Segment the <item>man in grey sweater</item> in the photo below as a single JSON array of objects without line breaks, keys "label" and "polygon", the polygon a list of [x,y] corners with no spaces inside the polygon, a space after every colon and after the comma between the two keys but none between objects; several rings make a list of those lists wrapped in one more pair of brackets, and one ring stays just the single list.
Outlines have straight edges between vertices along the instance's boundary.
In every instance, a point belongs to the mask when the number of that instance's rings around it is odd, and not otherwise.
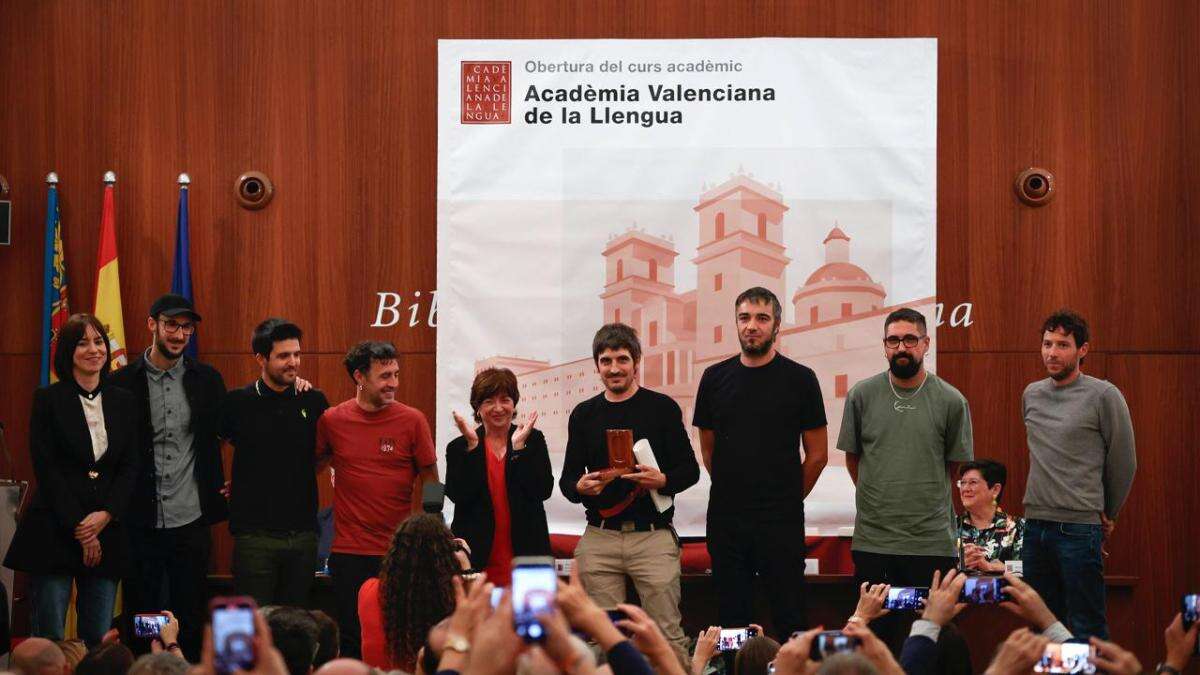
[{"label": "man in grey sweater", "polygon": [[1082,317],[1068,310],[1059,310],[1044,321],[1041,355],[1049,377],[1029,384],[1023,394],[1023,413],[1030,456],[1030,470],[1024,499],[1026,526],[1022,556],[1024,577],[1044,599],[1054,614],[1064,620],[1076,637],[1108,637],[1103,573],[1102,544],[1113,530],[1119,512],[1131,488],[1136,470],[1135,440],[1129,411],[1122,393],[1112,383],[1082,374],[1081,367],[1089,348],[1089,328]]}]

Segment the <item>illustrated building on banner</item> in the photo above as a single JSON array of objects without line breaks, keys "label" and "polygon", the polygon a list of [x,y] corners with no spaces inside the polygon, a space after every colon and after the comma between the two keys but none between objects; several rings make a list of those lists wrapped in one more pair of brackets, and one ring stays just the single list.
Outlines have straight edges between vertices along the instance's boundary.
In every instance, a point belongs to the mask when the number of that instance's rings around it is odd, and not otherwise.
[{"label": "illustrated building on banner", "polygon": [[[734,301],[741,292],[756,285],[768,288],[794,309],[795,322],[781,324],[777,345],[779,351],[813,369],[820,380],[829,427],[830,449],[834,449],[848,387],[886,368],[882,350],[883,318],[902,305],[922,312],[933,326],[934,297],[886,305],[887,290],[851,260],[851,237],[835,223],[824,240],[825,262],[788,296],[786,247],[781,243],[787,208],[780,193],[741,173],[703,193],[694,209],[698,217],[699,241],[695,259],[697,288],[680,293],[675,286],[676,249],[673,241],[632,228],[609,239],[602,253],[607,265],[602,314],[596,323],[623,322],[636,329],[643,345],[640,384],[669,395],[679,404],[697,456],[700,450],[696,431],[691,425],[696,390],[705,367],[740,352],[734,317]],[[566,447],[568,418],[574,406],[602,390],[591,356],[557,365],[538,359],[495,356],[475,362],[476,372],[488,367],[508,367],[518,376],[521,416],[535,410],[552,454],[561,454]],[[830,452],[830,465],[844,466],[844,453]],[[926,365],[934,368],[932,351]]]}]

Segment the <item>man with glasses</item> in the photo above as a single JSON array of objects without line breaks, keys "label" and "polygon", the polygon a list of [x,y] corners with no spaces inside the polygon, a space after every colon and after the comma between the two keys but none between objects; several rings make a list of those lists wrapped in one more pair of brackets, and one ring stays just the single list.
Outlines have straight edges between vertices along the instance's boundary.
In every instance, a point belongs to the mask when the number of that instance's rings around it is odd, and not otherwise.
[{"label": "man with glasses", "polygon": [[205,620],[208,561],[210,556],[210,526],[227,518],[222,460],[217,432],[219,411],[226,389],[219,371],[182,354],[201,319],[188,298],[168,293],[153,302],[146,322],[153,342],[146,352],[115,373],[110,383],[133,392],[138,399],[143,442],[138,479],[127,515],[134,575],[125,582],[126,613],[172,611],[181,623],[180,643],[187,658],[194,662],[199,655],[201,633]]},{"label": "man with glasses", "polygon": [[[924,358],[930,347],[924,315],[904,307],[889,314],[885,320],[883,346],[889,369],[855,384],[847,394],[837,447],[846,453],[847,468],[856,486],[856,517],[852,550],[857,582],[886,583],[895,586],[927,586],[935,570],[948,571],[957,566],[956,526],[951,494],[951,475],[957,473],[957,463],[973,460],[972,428],[967,401],[957,389],[924,368]],[[899,613],[879,618],[874,631],[895,647],[908,631]]]}]

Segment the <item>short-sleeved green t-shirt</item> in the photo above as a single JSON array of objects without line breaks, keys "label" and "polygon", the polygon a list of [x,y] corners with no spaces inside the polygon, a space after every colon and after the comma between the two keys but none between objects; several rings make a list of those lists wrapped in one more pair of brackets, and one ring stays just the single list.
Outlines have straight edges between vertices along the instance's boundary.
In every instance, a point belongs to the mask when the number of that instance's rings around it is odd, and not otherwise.
[{"label": "short-sleeved green t-shirt", "polygon": [[930,372],[921,388],[893,390],[886,371],[859,382],[848,392],[837,447],[859,457],[853,549],[867,552],[906,555],[957,556],[955,541],[955,519],[946,462],[960,462],[973,460],[972,429],[968,404],[960,391]]}]

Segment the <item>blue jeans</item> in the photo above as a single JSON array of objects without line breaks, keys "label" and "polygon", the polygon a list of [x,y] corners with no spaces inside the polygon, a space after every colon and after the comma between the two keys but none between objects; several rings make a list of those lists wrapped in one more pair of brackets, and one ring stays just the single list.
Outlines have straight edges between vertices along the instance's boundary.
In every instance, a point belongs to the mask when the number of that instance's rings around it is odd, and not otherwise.
[{"label": "blue jeans", "polygon": [[1102,550],[1103,534],[1101,525],[1066,523],[1029,519],[1026,523],[1022,553],[1024,579],[1041,595],[1048,607],[1068,628],[1078,638],[1097,637],[1107,640],[1109,635],[1106,618],[1106,602]]},{"label": "blue jeans", "polygon": [[73,577],[66,575],[31,575],[30,584],[31,607],[30,612],[31,636],[45,638],[56,641],[63,640],[66,614],[70,599],[73,580],[77,588],[77,624],[79,636],[90,647],[98,644],[111,626],[117,587],[117,580],[95,577]]}]

